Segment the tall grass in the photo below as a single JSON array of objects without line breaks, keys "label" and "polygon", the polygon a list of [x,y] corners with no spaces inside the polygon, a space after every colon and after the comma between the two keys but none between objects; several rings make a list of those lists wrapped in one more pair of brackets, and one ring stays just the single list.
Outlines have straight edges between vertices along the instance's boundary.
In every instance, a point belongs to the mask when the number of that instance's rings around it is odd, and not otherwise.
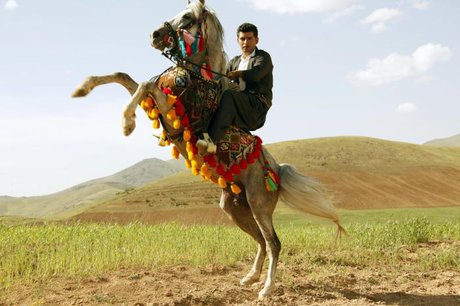
[{"label": "tall grass", "polygon": [[[92,275],[125,267],[154,267],[174,265],[185,265],[196,266],[210,264],[232,265],[239,261],[251,261],[255,253],[255,243],[244,233],[236,227],[201,225],[183,226],[176,224],[150,225],[135,223],[127,225],[103,224],[52,224],[40,226],[27,225],[11,226],[0,225],[0,287],[6,288],[17,282],[35,282],[54,276],[70,277]],[[374,224],[364,223],[348,224],[348,234],[338,245],[334,247],[333,226],[305,225],[283,225],[278,227],[278,232],[283,245],[281,261],[290,264],[299,264],[311,267],[324,265],[345,266],[367,266],[378,265],[403,266],[408,252],[417,253],[414,263],[418,269],[460,269],[460,221],[434,225],[424,218],[414,218],[401,221],[393,221]],[[430,248],[419,247],[430,241],[444,244],[443,248],[437,248],[435,255]],[[455,240],[457,243],[444,243]]]}]

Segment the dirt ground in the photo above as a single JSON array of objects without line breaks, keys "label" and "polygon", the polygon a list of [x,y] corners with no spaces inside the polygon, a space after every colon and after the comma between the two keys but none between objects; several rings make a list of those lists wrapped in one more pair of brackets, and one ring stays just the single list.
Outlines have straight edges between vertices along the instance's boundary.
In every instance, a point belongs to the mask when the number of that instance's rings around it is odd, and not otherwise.
[{"label": "dirt ground", "polygon": [[403,273],[382,267],[378,269],[346,267],[334,272],[331,268],[325,273],[309,272],[299,267],[287,266],[280,263],[276,289],[271,297],[262,302],[256,299],[263,282],[250,287],[239,286],[239,280],[250,267],[250,263],[241,263],[231,267],[219,266],[191,267],[181,266],[152,269],[122,269],[118,271],[79,280],[56,278],[32,288],[22,285],[16,287],[0,301],[0,305],[157,305],[450,305],[460,305],[460,271],[437,271],[410,273]]}]

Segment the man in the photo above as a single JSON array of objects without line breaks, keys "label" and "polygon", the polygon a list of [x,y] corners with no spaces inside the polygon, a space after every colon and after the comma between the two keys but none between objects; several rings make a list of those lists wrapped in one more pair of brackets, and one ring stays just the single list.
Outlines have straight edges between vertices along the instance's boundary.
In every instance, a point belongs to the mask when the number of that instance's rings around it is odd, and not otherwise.
[{"label": "man", "polygon": [[264,125],[267,113],[272,103],[273,72],[273,67],[270,55],[266,52],[257,48],[259,40],[257,27],[249,23],[244,23],[237,28],[237,40],[242,52],[242,54],[233,58],[227,65],[227,77],[230,78],[234,85],[232,89],[228,89],[224,91],[221,98],[220,105],[211,122],[207,133],[203,134],[204,139],[198,140],[197,145],[200,149],[209,153],[216,153],[216,147],[215,143],[220,142],[229,126],[233,125],[249,132],[258,129]]}]

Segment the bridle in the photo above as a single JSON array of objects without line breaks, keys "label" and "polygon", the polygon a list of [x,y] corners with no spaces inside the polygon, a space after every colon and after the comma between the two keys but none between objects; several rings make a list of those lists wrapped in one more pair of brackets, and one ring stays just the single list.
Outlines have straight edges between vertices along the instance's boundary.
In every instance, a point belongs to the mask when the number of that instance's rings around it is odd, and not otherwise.
[{"label": "bridle", "polygon": [[168,30],[162,40],[164,44],[165,37],[168,36],[167,40],[168,46],[165,45],[165,49],[162,53],[163,57],[164,56],[177,66],[182,68],[192,73],[201,79],[207,81],[202,75],[195,70],[188,68],[191,66],[195,67],[198,70],[203,69],[210,73],[217,75],[221,77],[227,77],[226,75],[219,72],[213,70],[209,67],[202,67],[201,65],[194,63],[187,59],[188,56],[183,55],[187,53],[182,49],[186,46],[183,43],[181,46],[180,35],[185,31],[186,31],[195,25],[199,25],[198,31],[202,37],[196,37],[196,39],[204,39],[204,50],[200,50],[192,55],[197,54],[200,52],[207,52],[206,46],[207,36],[203,34],[202,26],[205,24],[208,12],[204,10],[201,18],[196,20],[192,23],[187,24],[187,25],[176,30],[175,31],[171,24],[168,21],[164,22],[164,27]]}]

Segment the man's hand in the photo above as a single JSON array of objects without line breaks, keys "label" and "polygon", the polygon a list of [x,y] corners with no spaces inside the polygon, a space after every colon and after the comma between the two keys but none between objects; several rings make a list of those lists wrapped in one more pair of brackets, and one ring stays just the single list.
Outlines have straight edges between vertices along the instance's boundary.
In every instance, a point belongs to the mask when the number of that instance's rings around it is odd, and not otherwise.
[{"label": "man's hand", "polygon": [[241,78],[243,73],[243,71],[235,70],[237,71],[231,71],[227,73],[227,77],[232,78],[230,79],[237,78]]}]

